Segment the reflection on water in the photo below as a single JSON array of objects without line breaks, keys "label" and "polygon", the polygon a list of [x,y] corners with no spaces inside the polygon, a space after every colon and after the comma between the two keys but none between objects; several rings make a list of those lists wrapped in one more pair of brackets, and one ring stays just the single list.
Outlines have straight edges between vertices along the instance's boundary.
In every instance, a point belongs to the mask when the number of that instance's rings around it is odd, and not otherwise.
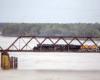
[{"label": "reflection on water", "polygon": [[[40,53],[32,53],[32,52],[30,53],[26,52],[28,53],[23,52],[21,53],[18,52],[14,53],[10,53],[9,52],[10,56],[14,56],[18,57],[18,69],[50,69],[55,70],[53,69],[59,70],[57,69],[62,70],[100,70],[100,54],[96,53],[65,53],[65,52],[63,53],[59,52],[58,54],[57,52],[51,53],[50,52],[42,53],[44,52]],[[11,38],[7,37],[0,37],[0,46],[4,48],[2,49],[5,49],[9,47],[10,45],[16,38],[12,37]]]}]

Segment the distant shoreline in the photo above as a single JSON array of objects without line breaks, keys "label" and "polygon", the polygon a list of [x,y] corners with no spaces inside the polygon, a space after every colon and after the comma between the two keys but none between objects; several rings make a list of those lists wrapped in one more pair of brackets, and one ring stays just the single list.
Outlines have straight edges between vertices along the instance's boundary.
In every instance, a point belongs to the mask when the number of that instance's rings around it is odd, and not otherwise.
[{"label": "distant shoreline", "polygon": [[0,36],[5,37],[20,37],[18,36],[12,36],[0,35]]}]

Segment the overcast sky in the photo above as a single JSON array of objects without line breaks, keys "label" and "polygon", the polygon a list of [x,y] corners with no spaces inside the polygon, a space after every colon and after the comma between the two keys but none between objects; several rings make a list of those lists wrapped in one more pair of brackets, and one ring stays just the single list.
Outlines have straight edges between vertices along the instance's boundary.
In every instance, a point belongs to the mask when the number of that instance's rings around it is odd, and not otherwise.
[{"label": "overcast sky", "polygon": [[10,22],[23,23],[21,22],[28,23],[80,23],[78,22],[85,23],[92,23],[99,22],[100,24],[100,0],[0,0],[0,22]]}]

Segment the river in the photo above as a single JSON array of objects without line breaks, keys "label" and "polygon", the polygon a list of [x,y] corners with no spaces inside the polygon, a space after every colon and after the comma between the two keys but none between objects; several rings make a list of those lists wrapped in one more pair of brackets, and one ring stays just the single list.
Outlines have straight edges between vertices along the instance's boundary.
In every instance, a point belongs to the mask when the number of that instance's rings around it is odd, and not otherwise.
[{"label": "river", "polygon": [[[25,52],[21,53],[17,52],[9,52],[10,56],[13,56],[18,57],[18,69],[16,69],[4,70],[0,69],[0,80],[100,80],[100,54],[98,53],[77,53],[55,52],[39,52],[41,53],[34,52],[28,53],[30,52]],[[0,36],[0,45],[3,49],[7,49],[14,41],[17,37],[4,37]],[[33,41],[33,44],[29,45],[32,47],[36,46],[35,43],[37,42]],[[91,44],[91,42],[90,41],[85,44]],[[76,41],[72,43],[79,44]],[[63,43],[64,42],[60,41],[59,44]],[[17,48],[18,47],[18,43],[16,43]],[[26,42],[29,39],[25,39]],[[48,43],[51,41],[45,41]],[[24,45],[21,45],[21,46],[22,47]],[[40,41],[43,39],[39,40]],[[21,43],[23,44],[25,43]]]},{"label": "river", "polygon": [[[62,52],[64,53],[60,52],[39,52],[41,53],[35,52],[30,52],[32,53],[26,52],[9,52],[10,56],[14,56],[18,57],[18,69],[43,69],[47,70],[45,69],[49,70],[47,69],[52,70],[100,70],[100,54],[98,53],[70,53]],[[17,37],[4,37],[0,36],[0,46],[4,49],[8,48],[14,41]]]}]

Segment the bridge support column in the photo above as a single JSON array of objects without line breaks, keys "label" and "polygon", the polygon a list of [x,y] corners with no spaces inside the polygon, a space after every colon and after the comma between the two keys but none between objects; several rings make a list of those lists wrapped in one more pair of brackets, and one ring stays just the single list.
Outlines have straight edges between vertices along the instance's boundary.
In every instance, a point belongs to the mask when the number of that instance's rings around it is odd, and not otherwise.
[{"label": "bridge support column", "polygon": [[16,57],[14,57],[14,68],[16,69],[18,66],[18,58]]},{"label": "bridge support column", "polygon": [[6,52],[2,52],[1,55],[1,68],[4,69],[9,69],[9,54]]},{"label": "bridge support column", "polygon": [[13,57],[10,57],[10,68],[13,69]]},{"label": "bridge support column", "polygon": [[18,65],[18,58],[16,57],[9,57],[9,54],[5,51],[1,53],[1,68],[5,70],[9,69],[13,69],[13,68],[17,69]]}]

